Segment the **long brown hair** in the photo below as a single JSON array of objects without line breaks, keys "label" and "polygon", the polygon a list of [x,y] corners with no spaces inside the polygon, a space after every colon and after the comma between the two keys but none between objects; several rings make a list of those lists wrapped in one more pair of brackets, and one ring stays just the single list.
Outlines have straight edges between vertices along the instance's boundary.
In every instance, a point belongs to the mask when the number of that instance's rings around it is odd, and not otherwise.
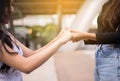
[{"label": "long brown hair", "polygon": [[0,23],[3,23],[5,11],[5,7],[11,8],[10,7],[11,0],[0,0]]},{"label": "long brown hair", "polygon": [[120,0],[110,0],[104,4],[102,10],[101,15],[100,13],[101,17],[101,21],[104,27],[110,27],[115,30],[116,30],[117,27],[120,23]]},{"label": "long brown hair", "polygon": [[[5,48],[6,52],[8,52],[10,54],[17,54],[17,52],[11,52],[6,48],[5,44],[9,46],[11,48],[13,48],[12,42],[13,42],[10,36],[5,28],[4,20],[5,18],[4,17],[5,11],[5,7],[11,8],[9,7],[11,7],[10,2],[11,4],[11,0],[0,0],[0,35],[1,45],[0,46],[4,46],[3,47]],[[0,68],[0,72],[7,72],[10,68],[11,67],[7,65],[3,63],[3,64]],[[1,54],[2,52],[1,47],[0,48]]]}]

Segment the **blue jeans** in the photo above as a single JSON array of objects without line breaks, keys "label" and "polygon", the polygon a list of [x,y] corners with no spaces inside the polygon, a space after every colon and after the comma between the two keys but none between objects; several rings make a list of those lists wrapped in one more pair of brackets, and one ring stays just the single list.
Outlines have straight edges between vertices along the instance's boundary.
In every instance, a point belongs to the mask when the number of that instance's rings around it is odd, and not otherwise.
[{"label": "blue jeans", "polygon": [[97,48],[96,52],[96,56],[94,57],[96,57],[95,72],[94,73],[95,81],[120,81],[120,48],[116,48],[112,45],[101,45]]}]

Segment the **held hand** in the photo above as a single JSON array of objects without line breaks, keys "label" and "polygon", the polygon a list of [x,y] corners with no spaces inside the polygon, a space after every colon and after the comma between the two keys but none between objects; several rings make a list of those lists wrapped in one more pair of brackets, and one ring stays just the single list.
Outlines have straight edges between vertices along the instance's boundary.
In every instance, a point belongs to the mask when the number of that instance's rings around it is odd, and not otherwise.
[{"label": "held hand", "polygon": [[84,39],[84,37],[83,33],[76,30],[70,29],[69,30],[72,34],[72,39],[70,39],[74,42],[77,42]]},{"label": "held hand", "polygon": [[72,38],[72,33],[71,32],[66,30],[62,30],[59,36],[58,41],[59,42],[62,44],[64,44],[71,40]]}]

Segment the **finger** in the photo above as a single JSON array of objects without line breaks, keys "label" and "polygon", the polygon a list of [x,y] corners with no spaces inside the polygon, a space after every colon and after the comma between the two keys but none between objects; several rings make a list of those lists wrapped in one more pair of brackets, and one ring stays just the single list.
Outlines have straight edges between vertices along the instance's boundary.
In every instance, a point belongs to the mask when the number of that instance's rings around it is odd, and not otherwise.
[{"label": "finger", "polygon": [[69,31],[73,33],[77,31],[73,29],[69,29]]},{"label": "finger", "polygon": [[72,40],[73,43],[77,42],[73,40]]},{"label": "finger", "polygon": [[66,27],[63,29],[67,30],[70,28]]}]

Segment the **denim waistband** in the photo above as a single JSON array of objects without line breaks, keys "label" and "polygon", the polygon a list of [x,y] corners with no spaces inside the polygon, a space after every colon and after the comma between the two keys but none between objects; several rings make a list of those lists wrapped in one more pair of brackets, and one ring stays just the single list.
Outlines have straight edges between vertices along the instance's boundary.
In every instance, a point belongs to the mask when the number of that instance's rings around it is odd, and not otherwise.
[{"label": "denim waistband", "polygon": [[99,45],[100,49],[102,47],[111,47],[116,48],[120,48],[120,44],[101,44]]},{"label": "denim waistband", "polygon": [[114,44],[115,49],[116,48],[120,48],[120,44]]}]

